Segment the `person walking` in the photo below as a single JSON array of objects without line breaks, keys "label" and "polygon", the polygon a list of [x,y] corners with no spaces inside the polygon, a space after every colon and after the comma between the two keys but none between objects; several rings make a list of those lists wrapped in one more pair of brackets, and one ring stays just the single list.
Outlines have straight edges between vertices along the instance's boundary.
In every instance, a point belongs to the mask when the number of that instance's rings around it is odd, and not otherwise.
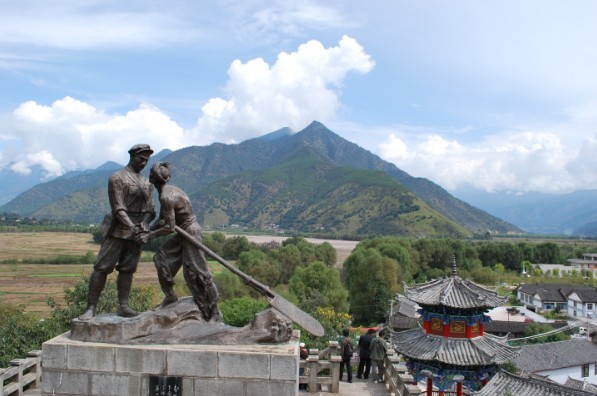
[{"label": "person walking", "polygon": [[353,354],[354,347],[352,338],[349,335],[349,330],[344,328],[343,333],[343,338],[341,342],[341,353],[340,376],[340,381],[342,380],[344,367],[346,367],[348,382],[352,384],[352,368],[351,361]]},{"label": "person walking", "polygon": [[383,338],[385,334],[385,330],[380,330],[378,337],[374,337],[371,342],[370,349],[370,357],[377,374],[375,382],[382,383],[383,381],[384,366],[384,362],[387,352],[387,346]]},{"label": "person walking", "polygon": [[368,379],[370,373],[371,367],[370,351],[370,347],[373,337],[372,335],[375,334],[375,330],[371,328],[372,329],[368,329],[367,333],[361,336],[358,341],[359,353],[359,363],[356,377],[360,379]]}]

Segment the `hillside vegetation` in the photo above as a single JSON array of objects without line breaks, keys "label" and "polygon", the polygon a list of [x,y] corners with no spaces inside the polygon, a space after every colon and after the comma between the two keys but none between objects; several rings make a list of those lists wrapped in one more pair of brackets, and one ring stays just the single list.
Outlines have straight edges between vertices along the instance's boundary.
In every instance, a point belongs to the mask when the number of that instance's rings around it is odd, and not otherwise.
[{"label": "hillside vegetation", "polygon": [[[191,147],[154,156],[151,161],[161,158],[171,163],[173,172],[171,183],[180,187],[192,196],[198,210],[208,224],[227,224],[238,223],[265,226],[274,224],[292,231],[323,231],[344,235],[365,235],[460,236],[473,233],[498,233],[521,232],[516,227],[492,216],[452,196],[439,186],[426,179],[413,177],[368,151],[342,138],[316,121],[301,131],[291,135],[286,129],[238,144],[228,145],[217,143],[203,147]],[[0,208],[0,212],[15,212],[21,215],[98,223],[107,211],[105,187],[109,173],[105,167],[97,170],[62,177],[34,187]]]}]

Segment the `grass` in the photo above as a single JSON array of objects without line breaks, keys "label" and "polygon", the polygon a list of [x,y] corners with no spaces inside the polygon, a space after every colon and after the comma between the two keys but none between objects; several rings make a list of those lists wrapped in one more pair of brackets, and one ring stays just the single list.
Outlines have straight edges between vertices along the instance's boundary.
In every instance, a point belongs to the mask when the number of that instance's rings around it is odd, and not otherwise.
[{"label": "grass", "polygon": [[[44,232],[29,232],[27,233],[0,233],[0,302],[15,305],[23,305],[28,312],[36,312],[42,316],[46,316],[51,309],[46,302],[47,297],[52,297],[60,304],[64,304],[64,289],[73,287],[78,280],[89,276],[92,270],[92,264],[25,264],[19,261],[30,258],[42,259],[61,255],[76,256],[84,256],[88,250],[96,254],[99,250],[100,244],[94,243],[90,234],[78,233]],[[134,277],[134,285],[145,285],[159,289],[155,266],[152,260],[153,252],[143,252],[137,272]],[[224,269],[221,265],[213,261],[208,261],[211,273],[216,273]],[[185,283],[181,270],[177,277],[177,285],[183,287]],[[2,260],[17,260],[19,263],[7,263]],[[110,277],[114,280],[117,275],[115,271]]]}]

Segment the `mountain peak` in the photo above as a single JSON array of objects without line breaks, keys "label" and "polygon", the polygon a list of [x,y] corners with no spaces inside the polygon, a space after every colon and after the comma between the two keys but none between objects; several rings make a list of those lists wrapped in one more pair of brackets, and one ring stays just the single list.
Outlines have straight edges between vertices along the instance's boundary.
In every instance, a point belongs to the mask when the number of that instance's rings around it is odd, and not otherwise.
[{"label": "mountain peak", "polygon": [[274,141],[288,136],[289,136],[293,134],[293,132],[289,127],[285,127],[275,131],[261,136],[256,139],[268,142]]}]

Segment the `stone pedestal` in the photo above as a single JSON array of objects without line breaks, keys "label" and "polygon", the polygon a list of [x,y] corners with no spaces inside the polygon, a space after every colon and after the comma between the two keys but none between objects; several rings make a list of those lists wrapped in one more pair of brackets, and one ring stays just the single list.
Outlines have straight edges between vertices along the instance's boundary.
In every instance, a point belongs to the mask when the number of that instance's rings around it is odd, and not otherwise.
[{"label": "stone pedestal", "polygon": [[224,345],[127,345],[86,342],[71,340],[67,333],[43,343],[42,395],[84,395],[163,396],[150,387],[150,377],[155,385],[156,378],[175,377],[170,379],[182,384],[182,389],[172,395],[197,396],[214,395],[261,396],[295,395],[298,391],[298,373],[299,361],[298,332],[294,332],[289,342],[280,344]]}]

